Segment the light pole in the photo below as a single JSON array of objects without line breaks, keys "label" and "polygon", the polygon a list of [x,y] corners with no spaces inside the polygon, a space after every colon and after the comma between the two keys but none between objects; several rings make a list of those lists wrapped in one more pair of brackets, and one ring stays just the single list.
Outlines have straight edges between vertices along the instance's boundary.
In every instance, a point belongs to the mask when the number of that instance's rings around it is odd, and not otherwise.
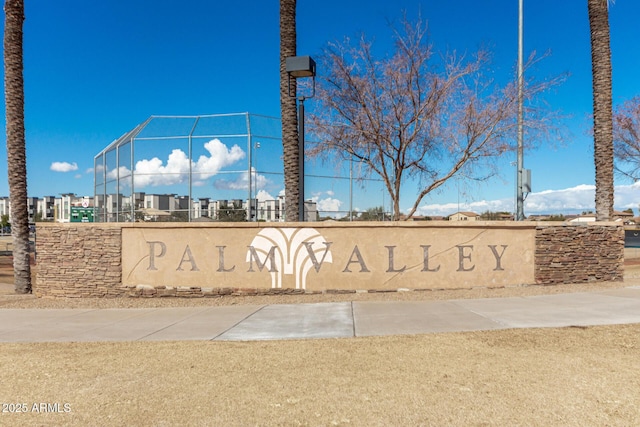
[{"label": "light pole", "polygon": [[350,185],[349,194],[349,221],[353,221],[353,160],[352,156],[350,160],[349,181]]},{"label": "light pole", "polygon": [[[248,208],[249,214],[248,221],[257,221],[258,211],[258,206],[256,198],[254,196],[254,192],[257,196],[258,191],[257,184],[258,184],[257,175],[257,151],[260,147],[260,142],[256,142],[252,145],[250,141],[249,146],[249,172],[248,181],[249,195]],[[255,215],[251,216],[252,208],[255,200]]]},{"label": "light pole", "polygon": [[518,31],[518,45],[517,86],[518,106],[517,129],[517,193],[516,220],[520,221],[524,220],[524,203],[523,180],[523,0],[519,0]]},{"label": "light pole", "polygon": [[254,181],[254,185],[253,187],[256,195],[257,197],[258,189],[258,180],[257,173],[258,175],[257,169],[258,167],[257,150],[261,148],[261,144],[260,142],[256,142],[254,146],[254,148],[256,151],[254,155],[254,171],[253,175]]},{"label": "light pole", "polygon": [[[298,221],[304,221],[304,148],[305,144],[304,109],[304,101],[308,98],[312,98],[315,94],[315,86],[316,64],[314,60],[309,56],[286,57],[286,71],[288,76],[289,90],[289,96],[298,99],[298,148],[299,152],[298,157],[298,185],[299,189],[298,206]],[[297,96],[297,93],[291,94],[290,85],[290,80],[292,77],[296,79],[307,77],[312,77],[313,81],[312,90],[312,94],[306,97],[303,95]]]}]

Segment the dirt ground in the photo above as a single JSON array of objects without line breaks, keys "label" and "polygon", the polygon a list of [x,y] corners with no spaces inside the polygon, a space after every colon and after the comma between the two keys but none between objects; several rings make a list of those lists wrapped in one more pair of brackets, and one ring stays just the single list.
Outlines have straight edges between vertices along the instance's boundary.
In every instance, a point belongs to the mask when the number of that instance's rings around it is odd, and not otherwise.
[{"label": "dirt ground", "polygon": [[[362,338],[257,342],[169,342],[0,344],[0,425],[54,425],[237,426],[258,425],[359,426],[448,425],[465,426],[520,425],[543,426],[640,426],[640,325],[514,330]],[[571,292],[575,285],[560,287],[522,287],[493,290],[446,291],[313,296],[332,298],[435,298],[495,296],[532,292]],[[4,295],[2,307],[34,307],[73,302]],[[208,300],[208,304],[245,303],[245,298]],[[640,269],[630,266],[627,273],[636,284]],[[122,299],[132,304],[149,304],[149,300]],[[181,304],[204,304],[201,300],[183,300]],[[629,286],[629,282],[597,285],[602,286]]]}]

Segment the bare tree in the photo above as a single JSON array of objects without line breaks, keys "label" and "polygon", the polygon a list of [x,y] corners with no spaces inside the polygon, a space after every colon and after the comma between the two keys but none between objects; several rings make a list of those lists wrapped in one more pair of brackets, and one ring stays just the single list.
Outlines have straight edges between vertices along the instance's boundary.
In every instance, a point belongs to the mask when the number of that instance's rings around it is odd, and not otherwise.
[{"label": "bare tree", "polygon": [[613,114],[613,133],[614,155],[616,161],[615,170],[623,176],[636,180],[640,179],[640,97],[635,97],[616,109]]},{"label": "bare tree", "polygon": [[[372,43],[363,36],[355,46],[348,38],[343,44],[332,43],[324,51],[324,74],[319,86],[315,111],[310,120],[316,141],[309,154],[330,157],[336,154],[362,162],[367,174],[376,174],[381,177],[393,204],[393,220],[401,219],[400,200],[402,186],[407,177],[419,183],[418,193],[405,218],[413,216],[424,197],[458,174],[483,181],[496,173],[494,159],[514,149],[517,111],[517,93],[515,81],[499,87],[489,75],[489,55],[484,50],[470,56],[453,54],[437,55],[426,39],[427,27],[421,20],[413,24],[404,19],[399,31],[394,31],[395,49],[392,55],[380,59],[374,56]],[[544,129],[547,123],[540,109],[529,106],[524,125],[529,134]],[[527,84],[524,95],[527,101],[560,79],[553,79],[541,84]]]},{"label": "bare tree", "polygon": [[282,136],[284,167],[285,193],[285,219],[290,222],[298,219],[299,208],[298,204],[300,191],[305,191],[299,188],[299,171],[298,166],[299,158],[297,113],[295,97],[291,97],[289,93],[296,94],[296,82],[294,78],[289,81],[286,71],[286,57],[296,56],[296,0],[280,0],[280,97],[282,128]]},{"label": "bare tree", "polygon": [[5,0],[4,58],[6,121],[6,134],[8,174],[10,197],[13,244],[14,285],[16,293],[32,293],[31,283],[27,194],[26,159],[24,113],[23,47],[22,49],[23,36],[24,8],[23,0]]},{"label": "bare tree", "polygon": [[593,92],[594,140],[595,180],[596,185],[595,196],[596,220],[601,221],[606,221],[612,218],[614,198],[614,180],[612,102],[612,73],[610,43],[610,34],[608,16],[608,0],[588,0],[588,12],[590,28],[592,65]]}]

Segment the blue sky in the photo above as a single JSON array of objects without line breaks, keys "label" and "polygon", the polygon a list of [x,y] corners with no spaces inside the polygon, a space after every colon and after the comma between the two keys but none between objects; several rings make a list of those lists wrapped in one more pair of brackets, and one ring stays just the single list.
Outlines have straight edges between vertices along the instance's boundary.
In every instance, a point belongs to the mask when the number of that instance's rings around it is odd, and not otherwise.
[{"label": "blue sky", "polygon": [[[38,197],[63,193],[93,195],[93,157],[115,139],[153,115],[189,115],[246,112],[279,117],[278,66],[279,44],[277,0],[218,1],[118,0],[91,2],[80,0],[40,1],[27,1],[24,42],[28,176],[29,195]],[[546,144],[543,140],[537,150],[525,153],[525,167],[532,170],[533,192],[525,202],[525,214],[592,210],[594,176],[592,140],[589,135],[591,106],[591,72],[589,34],[586,0],[525,0],[524,51],[551,54],[532,71],[540,79],[567,72],[568,79],[545,99],[568,118],[563,123],[569,134],[562,143]],[[493,67],[498,76],[512,76],[517,56],[517,0],[420,0],[316,1],[298,0],[298,54],[318,56],[326,43],[364,32],[383,53],[390,45],[389,21],[398,21],[404,9],[411,18],[420,12],[429,25],[432,44],[439,50],[473,51],[487,45],[493,53]],[[610,7],[614,102],[618,104],[640,93],[640,57],[638,53],[640,1],[620,0]],[[435,215],[464,210],[513,210],[515,171],[505,157],[502,176],[487,183],[459,187],[454,181],[445,189],[424,199],[419,213]],[[306,194],[328,209],[349,209],[348,181],[308,180]],[[640,185],[619,180],[616,191],[616,209],[638,208]],[[355,186],[354,208],[362,209],[388,203],[373,182],[366,191]],[[281,153],[277,145],[263,145],[256,154],[258,172],[268,164],[273,167]],[[259,175],[267,184],[258,188],[276,196],[282,184],[271,175]],[[218,198],[220,186],[204,183],[199,195]],[[402,208],[410,206],[415,190],[407,188]],[[169,165],[168,152],[155,154],[165,167]],[[0,195],[9,195],[6,178],[0,181]],[[245,156],[229,169],[247,169]],[[324,169],[312,163],[307,169],[319,174]],[[6,176],[6,161],[0,161],[0,176]],[[0,157],[6,159],[5,144],[1,144]],[[314,109],[312,100],[306,103],[307,109]],[[152,187],[146,192],[164,192]],[[226,178],[227,183],[242,177]]]}]

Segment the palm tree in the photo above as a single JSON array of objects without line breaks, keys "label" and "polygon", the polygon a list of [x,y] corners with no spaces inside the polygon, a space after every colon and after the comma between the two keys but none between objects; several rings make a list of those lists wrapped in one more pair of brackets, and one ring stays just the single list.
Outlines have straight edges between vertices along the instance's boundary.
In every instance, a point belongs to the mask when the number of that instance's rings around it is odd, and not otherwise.
[{"label": "palm tree", "polygon": [[13,243],[13,258],[15,285],[16,293],[31,293],[31,281],[29,243],[29,232],[27,198],[26,163],[24,111],[23,50],[22,46],[23,36],[24,8],[23,0],[5,0],[4,56],[7,153]]},{"label": "palm tree", "polygon": [[299,152],[298,143],[298,129],[296,103],[295,97],[290,97],[289,93],[296,94],[296,79],[288,79],[285,66],[286,58],[296,55],[296,0],[280,0],[280,95],[282,130],[282,138],[284,162],[285,200],[285,220],[294,222],[298,217],[299,182],[298,159]]},{"label": "palm tree", "polygon": [[613,215],[614,190],[613,139],[612,102],[612,73],[610,43],[610,32],[608,18],[608,0],[588,0],[588,12],[590,26],[593,82],[594,140],[595,180],[596,184],[595,199],[596,217],[598,221],[608,221]]}]

